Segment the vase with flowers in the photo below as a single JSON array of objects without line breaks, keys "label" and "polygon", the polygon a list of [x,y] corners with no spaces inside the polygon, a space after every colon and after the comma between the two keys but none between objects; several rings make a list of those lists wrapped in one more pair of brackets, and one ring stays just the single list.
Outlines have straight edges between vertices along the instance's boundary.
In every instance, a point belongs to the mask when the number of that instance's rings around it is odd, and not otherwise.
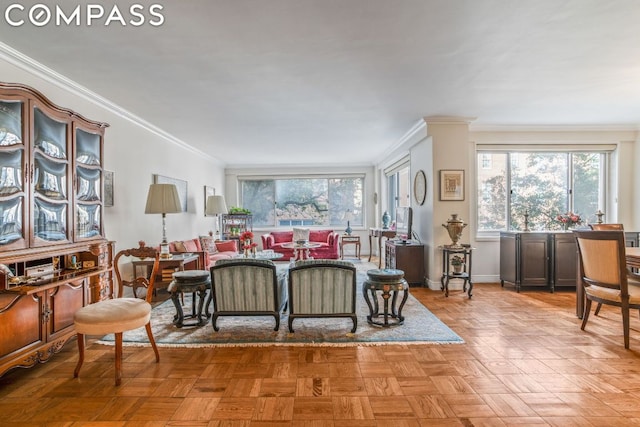
[{"label": "vase with flowers", "polygon": [[557,215],[556,220],[559,221],[564,230],[567,230],[571,228],[575,225],[581,224],[582,220],[579,214],[572,212],[568,212],[566,213]]},{"label": "vase with flowers", "polygon": [[249,257],[250,253],[255,255],[257,246],[257,244],[253,242],[254,234],[250,231],[244,231],[240,236],[240,240],[243,248],[245,257]]}]

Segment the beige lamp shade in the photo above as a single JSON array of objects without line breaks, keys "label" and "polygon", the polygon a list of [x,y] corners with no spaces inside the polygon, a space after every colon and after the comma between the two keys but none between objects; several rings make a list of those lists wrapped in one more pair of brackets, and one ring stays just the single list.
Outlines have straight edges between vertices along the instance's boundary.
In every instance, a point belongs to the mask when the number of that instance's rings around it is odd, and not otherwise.
[{"label": "beige lamp shade", "polygon": [[146,214],[157,214],[178,213],[182,212],[181,205],[177,190],[175,184],[151,184],[149,188],[145,211]]},{"label": "beige lamp shade", "polygon": [[226,214],[228,212],[224,196],[220,195],[212,195],[207,197],[206,214],[209,215]]}]

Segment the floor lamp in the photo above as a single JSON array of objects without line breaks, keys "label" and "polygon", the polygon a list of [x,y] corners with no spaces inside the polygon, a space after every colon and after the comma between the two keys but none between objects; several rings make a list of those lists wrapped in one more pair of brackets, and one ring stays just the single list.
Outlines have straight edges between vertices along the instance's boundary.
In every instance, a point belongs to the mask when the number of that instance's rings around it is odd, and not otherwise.
[{"label": "floor lamp", "polygon": [[160,258],[170,258],[171,256],[166,236],[166,214],[171,213],[178,213],[182,212],[180,201],[175,184],[150,184],[145,211],[146,214],[162,214],[162,241],[160,245]]},{"label": "floor lamp", "polygon": [[219,223],[219,214],[224,214],[228,213],[228,212],[224,196],[220,195],[212,195],[208,196],[206,204],[206,211],[205,211],[207,215],[216,215],[216,231],[214,237],[216,240],[220,240]]}]

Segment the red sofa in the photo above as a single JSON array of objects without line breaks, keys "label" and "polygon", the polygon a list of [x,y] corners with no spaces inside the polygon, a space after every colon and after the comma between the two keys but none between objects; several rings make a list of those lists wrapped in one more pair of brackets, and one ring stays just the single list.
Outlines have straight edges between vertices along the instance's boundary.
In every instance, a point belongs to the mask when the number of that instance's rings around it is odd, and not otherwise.
[{"label": "red sofa", "polygon": [[169,243],[169,250],[173,253],[183,252],[202,253],[204,260],[204,268],[208,269],[215,264],[218,259],[230,259],[238,254],[237,243],[235,240],[221,241],[215,241],[211,236],[200,236],[202,237],[181,241],[174,241]]},{"label": "red sofa", "polygon": [[[339,259],[339,234],[331,230],[310,230],[309,235],[309,243],[321,243],[320,247],[310,249],[310,256],[316,259]],[[261,236],[262,239],[263,249],[270,249],[283,254],[285,260],[293,257],[294,253],[293,249],[285,248],[281,246],[285,243],[291,243],[293,240],[293,231],[274,231]]]}]

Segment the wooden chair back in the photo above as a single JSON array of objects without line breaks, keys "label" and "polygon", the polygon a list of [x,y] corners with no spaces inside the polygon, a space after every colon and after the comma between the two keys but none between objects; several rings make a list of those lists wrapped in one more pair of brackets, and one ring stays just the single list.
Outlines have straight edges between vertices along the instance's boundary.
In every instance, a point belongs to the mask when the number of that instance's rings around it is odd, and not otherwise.
[{"label": "wooden chair back", "polygon": [[602,223],[600,224],[590,224],[590,228],[593,230],[599,231],[616,230],[624,230],[623,224],[619,223]]},{"label": "wooden chair back", "polygon": [[[146,289],[145,300],[150,303],[153,297],[153,290],[159,266],[159,253],[155,248],[143,246],[137,248],[125,249],[118,252],[115,257],[113,262],[117,283],[117,293],[115,297],[122,298],[124,291],[124,286],[132,287],[134,295],[137,298],[136,289],[141,287]],[[136,277],[135,270],[133,272],[133,280],[124,279],[121,270],[122,266],[119,260],[123,257],[142,259],[149,258],[154,259],[153,267],[149,277],[144,277],[140,276]]]}]

